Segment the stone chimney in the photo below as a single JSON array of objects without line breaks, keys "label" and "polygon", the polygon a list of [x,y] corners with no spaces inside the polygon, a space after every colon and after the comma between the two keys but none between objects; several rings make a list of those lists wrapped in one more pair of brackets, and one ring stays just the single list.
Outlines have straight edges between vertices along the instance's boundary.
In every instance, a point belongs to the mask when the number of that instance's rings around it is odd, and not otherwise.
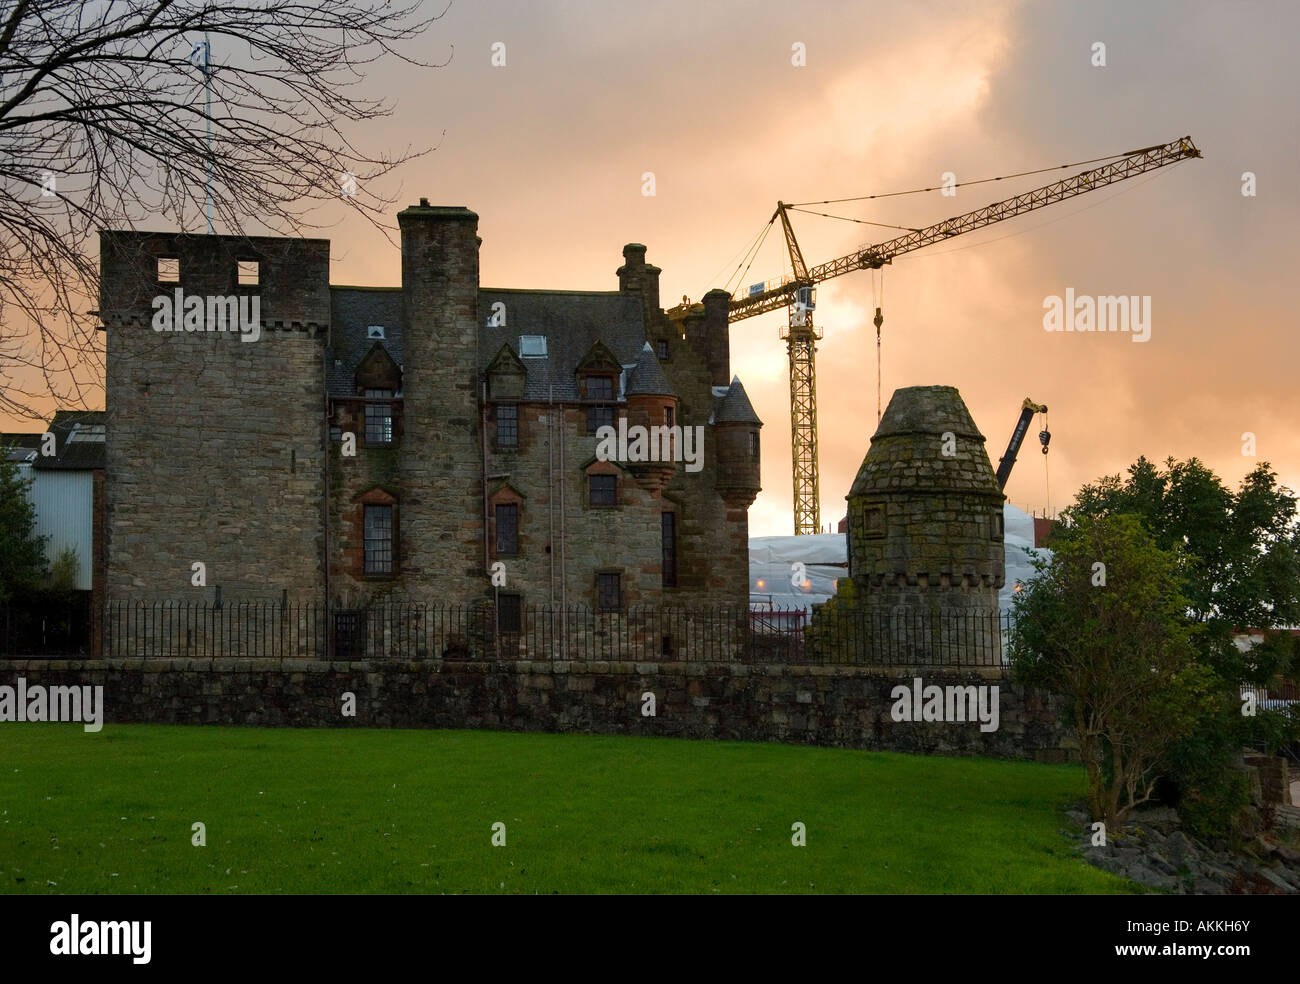
[{"label": "stone chimney", "polygon": [[726,290],[713,289],[703,297],[702,312],[692,311],[685,320],[684,328],[687,338],[705,359],[712,386],[728,386],[731,381],[729,351],[729,325],[728,318],[730,295]]},{"label": "stone chimney", "polygon": [[632,242],[623,247],[624,264],[616,271],[619,282],[620,293],[637,295],[642,298],[647,327],[660,311],[660,295],[659,286],[660,268],[645,263],[646,246]]},{"label": "stone chimney", "polygon": [[[478,311],[479,257],[478,216],[465,207],[432,206],[422,198],[420,203],[398,213],[402,251],[402,293],[404,313],[403,416],[402,453],[397,457],[396,484],[403,492],[400,507],[400,562],[403,571],[420,572],[431,597],[461,593],[466,578],[482,574],[482,524],[464,519],[483,515],[482,460],[479,427]],[[452,543],[466,565],[452,570],[444,562]]]}]

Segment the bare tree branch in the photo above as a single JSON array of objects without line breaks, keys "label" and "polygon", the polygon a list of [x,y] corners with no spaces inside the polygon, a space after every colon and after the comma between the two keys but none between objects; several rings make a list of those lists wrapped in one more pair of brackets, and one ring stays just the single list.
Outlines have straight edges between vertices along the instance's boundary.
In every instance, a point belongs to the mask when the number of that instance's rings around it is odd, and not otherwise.
[{"label": "bare tree branch", "polygon": [[[423,69],[447,63],[422,61],[405,51],[446,11],[422,17],[421,0],[322,4],[272,0],[233,3],[193,0],[12,0],[0,3],[0,413],[41,419],[51,401],[84,408],[103,384],[103,351],[93,311],[98,295],[97,231],[135,228],[144,222],[194,229],[203,219],[209,179],[214,221],[224,233],[300,235],[323,227],[314,217],[320,208],[341,203],[394,239],[386,218],[394,201],[374,190],[396,168],[435,149],[409,146],[392,156],[360,149],[354,132],[360,125],[392,114],[392,102],[362,93],[367,66],[389,57]],[[208,71],[190,61],[192,50],[206,40],[210,43]]]}]

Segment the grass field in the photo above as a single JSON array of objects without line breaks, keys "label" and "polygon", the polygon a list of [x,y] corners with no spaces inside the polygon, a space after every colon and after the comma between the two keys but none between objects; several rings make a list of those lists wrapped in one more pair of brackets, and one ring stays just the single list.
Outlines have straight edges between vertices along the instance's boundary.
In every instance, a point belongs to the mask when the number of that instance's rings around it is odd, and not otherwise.
[{"label": "grass field", "polygon": [[[85,734],[79,724],[0,724],[0,893],[495,893],[656,892],[1103,893],[1137,889],[1076,859],[1060,836],[1062,805],[1082,797],[1084,773],[1071,767],[732,742],[460,731],[304,730],[109,725],[99,734]],[[791,846],[793,823],[806,825],[807,847]],[[191,845],[194,822],[206,824],[206,847]],[[506,846],[492,846],[492,824],[505,823]]]}]

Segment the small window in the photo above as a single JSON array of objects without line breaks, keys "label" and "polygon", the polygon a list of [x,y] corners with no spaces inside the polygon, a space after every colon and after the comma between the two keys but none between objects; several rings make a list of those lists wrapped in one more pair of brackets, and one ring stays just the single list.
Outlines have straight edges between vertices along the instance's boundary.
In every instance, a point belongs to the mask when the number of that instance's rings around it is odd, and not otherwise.
[{"label": "small window", "polygon": [[157,262],[157,278],[159,283],[176,284],[180,282],[180,268],[179,257],[158,257]]},{"label": "small window", "polygon": [[364,515],[364,533],[365,575],[391,575],[393,571],[393,507],[385,505],[366,505]]},{"label": "small window", "polygon": [[367,330],[369,339],[385,340],[385,330],[384,326],[378,325],[370,325]]},{"label": "small window", "polygon": [[610,406],[589,406],[587,410],[587,429],[589,434],[595,434],[603,426],[614,426],[614,408]]},{"label": "small window", "polygon": [[670,428],[675,425],[675,412],[673,407],[669,406],[664,408],[664,417],[665,425]]},{"label": "small window", "polygon": [[585,381],[586,400],[614,400],[614,381],[612,377],[604,376],[588,376]]},{"label": "small window", "polygon": [[662,587],[677,587],[677,545],[675,513],[671,512],[662,512],[661,517],[662,566]]},{"label": "small window", "polygon": [[500,504],[495,507],[496,529],[496,555],[516,555],[518,551],[518,504]]},{"label": "small window", "polygon": [[260,262],[255,260],[239,260],[237,264],[237,283],[241,286],[257,286],[260,282]]},{"label": "small window", "polygon": [[750,457],[756,459],[759,457],[759,436],[757,432],[751,432],[749,436],[749,449]]},{"label": "small window", "polygon": [[516,405],[497,405],[496,410],[496,447],[501,448],[514,448],[518,446],[518,409]]},{"label": "small window", "polygon": [[597,595],[598,609],[602,611],[618,611],[621,607],[621,575],[616,573],[597,573]]},{"label": "small window", "polygon": [[864,537],[876,538],[885,536],[885,506],[881,504],[871,504],[862,506],[862,531]]},{"label": "small window", "polygon": [[547,338],[543,335],[524,335],[519,337],[519,353],[521,358],[543,358],[547,356]]},{"label": "small window", "polygon": [[521,596],[517,594],[503,594],[497,594],[497,621],[498,631],[504,633],[517,634],[522,631],[522,615]]},{"label": "small window", "polygon": [[1004,516],[1002,511],[1000,509],[992,515],[991,540],[1002,540],[1004,536]]},{"label": "small window", "polygon": [[[365,441],[367,445],[378,446],[392,445],[393,441],[393,418],[392,405],[388,403],[367,403],[364,410],[365,424]],[[393,395],[391,390],[365,390],[366,399],[389,399]]]},{"label": "small window", "polygon": [[594,506],[615,506],[617,502],[617,477],[612,475],[589,475],[589,505]]},{"label": "small window", "polygon": [[341,436],[342,434],[341,427],[337,426],[331,426],[329,430],[329,434],[331,442],[337,442],[341,441]]},{"label": "small window", "polygon": [[666,362],[669,358],[669,346],[667,340],[661,340],[656,341],[656,356],[660,362]]}]

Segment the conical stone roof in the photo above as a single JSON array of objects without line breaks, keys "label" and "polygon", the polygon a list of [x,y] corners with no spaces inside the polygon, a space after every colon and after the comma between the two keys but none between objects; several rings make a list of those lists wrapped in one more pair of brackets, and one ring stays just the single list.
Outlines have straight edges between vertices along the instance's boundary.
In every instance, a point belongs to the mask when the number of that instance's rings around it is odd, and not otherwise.
[{"label": "conical stone roof", "polygon": [[626,391],[627,395],[658,395],[675,396],[649,343],[647,341],[638,355],[636,365],[628,381]]},{"label": "conical stone roof", "polygon": [[[985,437],[979,432],[957,389],[950,386],[921,386],[896,389],[872,439],[871,444],[850,491],[850,497],[885,493],[956,492],[983,494],[1003,499],[985,447]],[[944,455],[945,445],[955,453]],[[952,434],[951,442],[945,442],[945,434]]]},{"label": "conical stone roof", "polygon": [[725,396],[720,399],[715,406],[714,423],[747,423],[761,426],[761,422],[757,416],[738,377],[734,376]]}]

